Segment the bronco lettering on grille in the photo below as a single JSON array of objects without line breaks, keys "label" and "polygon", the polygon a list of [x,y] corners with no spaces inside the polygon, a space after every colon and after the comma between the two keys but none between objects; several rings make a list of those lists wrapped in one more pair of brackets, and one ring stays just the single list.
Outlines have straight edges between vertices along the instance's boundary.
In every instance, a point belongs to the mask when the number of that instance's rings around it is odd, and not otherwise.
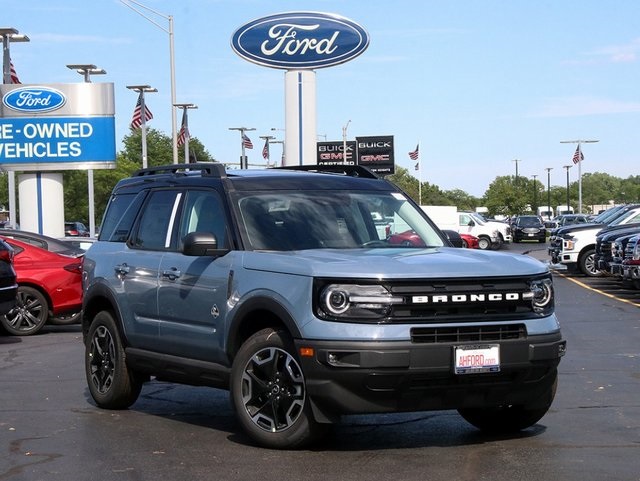
[{"label": "bronco lettering on grille", "polygon": [[511,292],[505,293],[473,294],[452,294],[448,295],[444,294],[412,296],[412,303],[417,304],[467,303],[484,302],[519,301],[517,300],[525,299],[525,295],[523,293]]}]

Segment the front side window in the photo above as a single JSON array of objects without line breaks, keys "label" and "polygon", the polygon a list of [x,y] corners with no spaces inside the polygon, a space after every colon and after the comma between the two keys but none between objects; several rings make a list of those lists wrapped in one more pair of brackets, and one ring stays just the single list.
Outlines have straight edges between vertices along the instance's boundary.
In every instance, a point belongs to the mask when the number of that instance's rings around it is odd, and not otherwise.
[{"label": "front side window", "polygon": [[406,246],[411,247],[441,246],[445,245],[438,231],[425,218],[423,214],[400,193],[393,192],[379,193],[322,191],[300,192],[283,191],[279,192],[257,193],[238,198],[237,204],[247,243],[250,248],[258,250],[278,250],[282,251],[327,248],[340,249]]},{"label": "front side window", "polygon": [[187,192],[184,205],[178,238],[180,243],[187,234],[194,232],[209,233],[213,234],[216,238],[218,247],[223,248],[227,244],[226,225],[227,225],[222,202],[219,195],[215,191],[205,190],[196,190]]}]

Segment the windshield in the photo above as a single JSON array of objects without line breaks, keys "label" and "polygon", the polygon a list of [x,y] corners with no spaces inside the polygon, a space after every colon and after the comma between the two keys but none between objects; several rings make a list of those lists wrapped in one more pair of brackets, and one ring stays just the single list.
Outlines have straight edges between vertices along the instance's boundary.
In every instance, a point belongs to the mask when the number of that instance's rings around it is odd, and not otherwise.
[{"label": "windshield", "polygon": [[486,225],[487,222],[483,217],[476,213],[472,212],[468,214],[480,225]]},{"label": "windshield", "polygon": [[270,191],[243,196],[238,199],[238,207],[248,245],[257,250],[277,250],[282,251],[326,248],[347,249],[369,247],[439,247],[445,245],[439,233],[402,193],[390,192],[381,193],[321,191],[293,192],[289,191],[277,192]]}]

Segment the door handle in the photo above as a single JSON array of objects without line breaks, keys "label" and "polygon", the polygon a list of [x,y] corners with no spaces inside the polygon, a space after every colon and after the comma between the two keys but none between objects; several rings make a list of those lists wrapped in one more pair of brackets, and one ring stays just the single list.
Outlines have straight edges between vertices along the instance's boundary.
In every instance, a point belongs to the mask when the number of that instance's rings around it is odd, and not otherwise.
[{"label": "door handle", "polygon": [[116,265],[114,268],[116,274],[121,275],[125,275],[129,273],[130,272],[130,268],[125,262],[124,264]]},{"label": "door handle", "polygon": [[176,268],[170,268],[172,269],[165,270],[162,272],[162,276],[169,279],[170,280],[175,280],[181,276],[181,272]]}]

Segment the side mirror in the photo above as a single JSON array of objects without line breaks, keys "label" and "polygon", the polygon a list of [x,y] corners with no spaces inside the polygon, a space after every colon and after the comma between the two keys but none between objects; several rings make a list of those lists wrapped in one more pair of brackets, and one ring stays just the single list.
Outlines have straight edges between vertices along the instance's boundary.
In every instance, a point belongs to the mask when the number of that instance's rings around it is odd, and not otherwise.
[{"label": "side mirror", "polygon": [[214,234],[203,232],[193,232],[186,235],[183,240],[183,254],[190,256],[220,256],[227,253],[229,249],[218,249],[217,239]]},{"label": "side mirror", "polygon": [[474,221],[472,220],[471,219],[467,225],[471,227],[475,226],[476,225]]}]

